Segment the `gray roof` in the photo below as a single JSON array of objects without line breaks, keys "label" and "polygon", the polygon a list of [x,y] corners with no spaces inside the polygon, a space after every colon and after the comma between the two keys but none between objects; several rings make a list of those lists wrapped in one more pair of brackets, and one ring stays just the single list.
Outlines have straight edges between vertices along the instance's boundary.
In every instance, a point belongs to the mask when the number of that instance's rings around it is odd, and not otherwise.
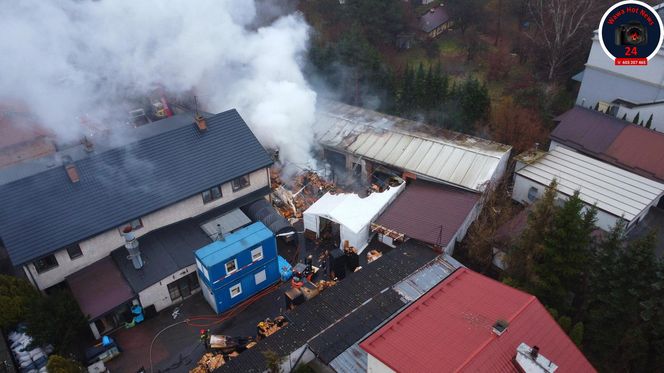
[{"label": "gray roof", "polygon": [[432,8],[426,13],[420,17],[420,26],[421,30],[428,33],[432,31],[438,27],[444,24],[450,20],[449,16],[443,6],[439,6],[441,7]]},{"label": "gray roof", "polygon": [[[33,164],[28,166],[34,173],[0,186],[0,235],[13,263],[18,265],[57,250],[68,244],[80,241],[194,195],[215,185],[222,184],[240,176],[270,165],[272,160],[241,117],[234,109],[207,118],[208,131],[200,133],[192,120],[171,120],[168,125],[160,121],[136,129],[138,140],[113,149],[99,149],[89,154],[72,154],[81,181],[74,183],[70,181],[64,168],[60,165],[36,172]],[[0,174],[0,183],[5,181]]]},{"label": "gray roof", "polygon": [[330,361],[386,319],[405,304],[400,295],[391,287],[409,277],[413,272],[435,260],[436,254],[429,248],[413,240],[409,240],[397,248],[384,254],[381,258],[365,266],[362,270],[351,274],[334,286],[289,312],[284,313],[289,321],[288,325],[277,333],[262,341],[255,347],[242,353],[217,370],[221,372],[262,372],[266,370],[266,363],[262,351],[272,350],[283,357],[307,343],[326,361]]},{"label": "gray roof", "polygon": [[224,215],[245,204],[251,203],[257,199],[264,199],[263,196],[270,192],[268,187],[253,192],[194,218],[188,219],[156,230],[138,238],[139,246],[144,265],[140,270],[134,269],[131,261],[127,259],[127,250],[123,247],[115,250],[110,254],[132,289],[137,294],[148,287],[181,270],[195,263],[194,251],[212,242],[212,238],[202,229],[201,225],[210,220]]}]

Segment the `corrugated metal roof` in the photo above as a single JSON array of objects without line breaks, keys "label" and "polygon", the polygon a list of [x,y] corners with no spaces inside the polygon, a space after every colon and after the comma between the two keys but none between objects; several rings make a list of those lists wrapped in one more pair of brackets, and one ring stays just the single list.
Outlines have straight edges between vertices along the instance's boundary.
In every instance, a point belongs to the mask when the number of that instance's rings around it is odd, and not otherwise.
[{"label": "corrugated metal roof", "polygon": [[339,103],[331,103],[318,111],[316,132],[318,140],[322,145],[337,149],[381,163],[412,172],[436,181],[453,184],[472,190],[482,190],[485,184],[491,180],[496,172],[501,159],[508,157],[511,150],[509,146],[453,132],[440,130],[436,135],[413,130],[418,127],[423,128],[423,124]]},{"label": "corrugated metal roof", "polygon": [[419,180],[414,180],[406,188],[375,222],[380,225],[426,243],[431,244],[437,244],[439,239],[441,246],[445,247],[458,231],[480,198],[478,194],[452,187]]},{"label": "corrugated metal roof", "polygon": [[328,364],[337,372],[341,373],[350,372],[367,372],[368,363],[368,359],[366,351],[362,350],[356,342]]},{"label": "corrugated metal roof", "polygon": [[235,109],[207,118],[207,132],[200,133],[190,118],[184,122],[165,126],[159,121],[135,130],[146,137],[127,145],[86,155],[75,162],[81,180],[75,184],[71,182],[62,166],[53,167],[7,183],[0,186],[0,235],[15,266],[57,250],[68,244],[80,241],[177,202],[209,188],[270,165],[272,160]]},{"label": "corrugated metal roof", "polygon": [[[515,372],[512,360],[520,343],[539,346],[542,354],[559,366],[561,371],[572,372],[591,372],[595,370],[571,340],[535,297],[464,268],[461,268],[419,299],[361,343],[360,347],[397,372],[416,371],[421,372],[454,371]],[[492,325],[499,319],[509,321],[508,329],[499,337],[492,332]]]},{"label": "corrugated metal roof", "polygon": [[452,262],[448,259],[452,259],[446,253],[406,278],[402,281],[394,285],[393,289],[399,293],[406,301],[411,302],[417,299],[435,286],[447,277],[458,268],[463,266],[456,261]]},{"label": "corrugated metal roof", "polygon": [[596,204],[598,208],[618,217],[623,216],[628,222],[664,193],[664,184],[654,181],[584,155],[563,148],[557,147],[531,164],[516,172],[517,174],[532,180],[542,185],[549,185],[554,178],[558,180],[558,189],[562,194],[571,195],[576,191],[580,191],[580,199],[590,205]]}]

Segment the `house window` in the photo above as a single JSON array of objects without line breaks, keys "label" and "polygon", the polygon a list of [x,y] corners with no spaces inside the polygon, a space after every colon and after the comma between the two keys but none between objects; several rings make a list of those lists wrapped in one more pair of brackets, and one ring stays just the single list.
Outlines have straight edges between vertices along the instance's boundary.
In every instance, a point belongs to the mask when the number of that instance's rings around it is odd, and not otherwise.
[{"label": "house window", "polygon": [[37,272],[38,273],[42,273],[47,271],[56,267],[58,267],[58,263],[57,260],[53,254],[34,261],[33,264],[34,265]]},{"label": "house window", "polygon": [[67,247],[66,249],[71,260],[81,257],[83,255],[79,245],[78,244],[74,244]]},{"label": "house window", "polygon": [[260,260],[263,259],[263,252],[262,247],[260,247],[253,249],[251,252],[252,262],[255,262]]},{"label": "house window", "polygon": [[221,186],[216,186],[214,187],[202,192],[202,194],[203,202],[206,204],[219,199],[223,196],[221,189]]},{"label": "house window", "polygon": [[266,274],[265,270],[263,270],[255,274],[255,284],[257,285],[265,281],[266,279]]},{"label": "house window", "polygon": [[538,189],[534,187],[530,187],[529,191],[528,192],[528,200],[532,202],[537,198],[538,194]]},{"label": "house window", "polygon": [[226,263],[225,266],[226,271],[227,275],[229,275],[237,271],[237,261],[238,260],[234,259],[233,260]]},{"label": "house window", "polygon": [[174,283],[168,284],[168,288],[171,301],[175,301],[180,299],[182,296],[177,282],[172,282]]},{"label": "house window", "polygon": [[234,192],[247,187],[251,184],[250,183],[249,175],[245,175],[240,177],[233,180],[232,181],[232,188]]},{"label": "house window", "polygon": [[237,284],[229,288],[231,298],[233,298],[241,294],[242,293],[242,289],[241,284]]},{"label": "house window", "polygon": [[137,230],[143,227],[143,224],[141,218],[137,218],[137,219],[132,220],[124,224],[120,227],[117,229],[122,233],[124,228],[128,226],[131,226],[133,231]]}]

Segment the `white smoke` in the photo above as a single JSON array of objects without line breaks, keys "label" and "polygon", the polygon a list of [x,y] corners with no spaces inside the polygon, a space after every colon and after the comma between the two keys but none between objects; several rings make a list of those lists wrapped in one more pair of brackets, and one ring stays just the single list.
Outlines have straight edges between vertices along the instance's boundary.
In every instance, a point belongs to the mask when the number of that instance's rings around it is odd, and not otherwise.
[{"label": "white smoke", "polygon": [[257,11],[255,2],[247,0],[200,0],[196,1],[128,0],[77,1],[71,0],[22,0],[5,2],[0,9],[0,100],[17,99],[25,101],[39,120],[64,140],[78,139],[85,132],[76,118],[83,115],[108,125],[126,121],[126,108],[121,106],[124,100],[162,86],[169,92],[180,93],[195,90],[204,108],[213,113],[236,107],[265,146],[279,147],[282,160],[303,164],[310,161],[316,94],[308,85],[301,71],[310,29],[300,14],[293,13],[279,17],[268,25],[256,29]]}]

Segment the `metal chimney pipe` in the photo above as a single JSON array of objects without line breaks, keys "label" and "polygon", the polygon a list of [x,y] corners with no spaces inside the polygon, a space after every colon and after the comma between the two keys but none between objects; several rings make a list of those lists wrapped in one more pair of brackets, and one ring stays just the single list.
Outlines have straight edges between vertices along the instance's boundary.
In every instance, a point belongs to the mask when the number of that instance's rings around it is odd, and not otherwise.
[{"label": "metal chimney pipe", "polygon": [[132,226],[127,226],[123,228],[122,233],[125,239],[125,245],[124,245],[128,252],[128,259],[131,260],[133,265],[136,270],[143,268],[144,263],[142,259],[139,247],[139,243],[134,234]]}]

